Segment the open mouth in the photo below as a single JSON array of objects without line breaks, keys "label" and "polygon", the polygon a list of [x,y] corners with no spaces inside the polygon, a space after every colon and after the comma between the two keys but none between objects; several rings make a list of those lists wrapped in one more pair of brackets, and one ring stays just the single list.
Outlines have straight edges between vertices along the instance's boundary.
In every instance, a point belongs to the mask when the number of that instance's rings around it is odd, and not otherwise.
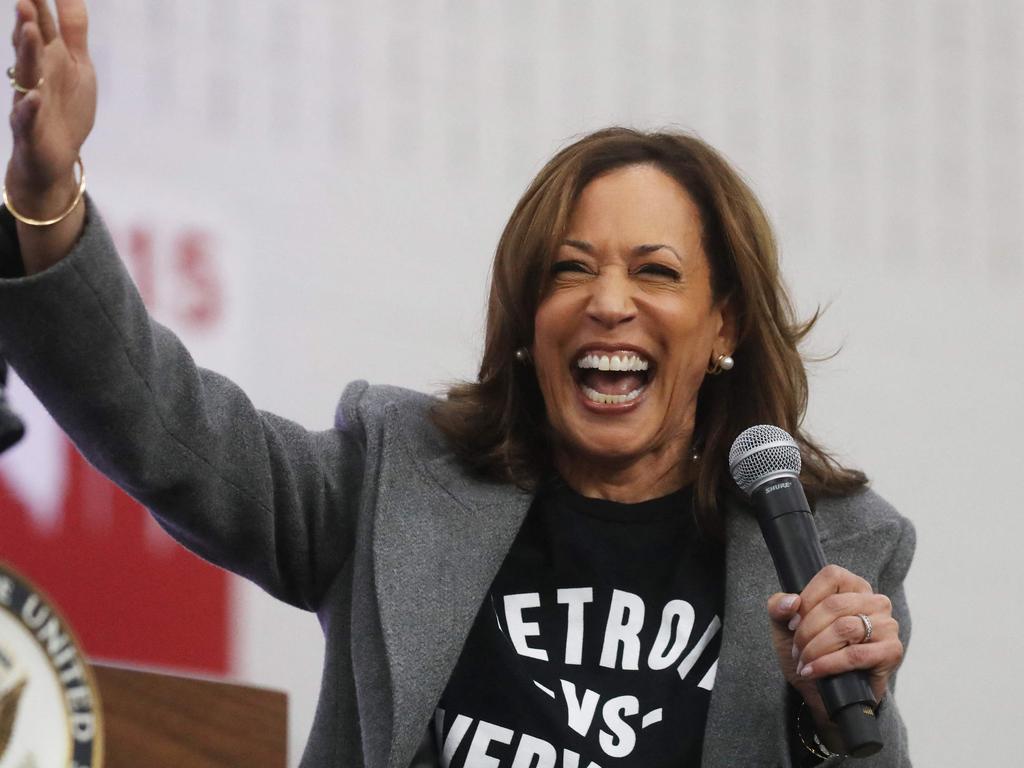
[{"label": "open mouth", "polygon": [[585,397],[593,403],[601,405],[623,405],[634,401],[641,395],[653,376],[653,367],[650,361],[634,351],[618,351],[610,353],[605,351],[585,351],[577,356],[573,372],[577,385]]}]

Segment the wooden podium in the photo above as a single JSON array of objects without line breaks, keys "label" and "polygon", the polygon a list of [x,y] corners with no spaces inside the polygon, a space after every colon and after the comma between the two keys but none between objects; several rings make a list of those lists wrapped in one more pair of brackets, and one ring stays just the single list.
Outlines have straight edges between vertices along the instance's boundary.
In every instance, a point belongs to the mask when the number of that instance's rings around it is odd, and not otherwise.
[{"label": "wooden podium", "polygon": [[93,663],[91,667],[101,698],[104,735],[104,768],[182,768],[285,768],[287,761],[287,698],[284,693],[244,686],[140,671]]}]

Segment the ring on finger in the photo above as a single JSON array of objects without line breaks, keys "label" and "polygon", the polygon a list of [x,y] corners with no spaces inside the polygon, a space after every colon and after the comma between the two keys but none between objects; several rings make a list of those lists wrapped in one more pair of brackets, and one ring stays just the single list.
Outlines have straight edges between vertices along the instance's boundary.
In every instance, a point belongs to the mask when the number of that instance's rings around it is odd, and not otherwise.
[{"label": "ring on finger", "polygon": [[864,614],[857,614],[857,618],[861,620],[864,626],[865,634],[860,643],[866,643],[871,640],[873,633],[873,625],[869,617]]},{"label": "ring on finger", "polygon": [[32,87],[26,87],[17,82],[15,74],[15,70],[14,66],[10,66],[6,71],[6,75],[8,76],[10,85],[15,91],[21,94],[26,94],[32,90],[39,89],[45,82],[45,77],[40,77],[37,83]]}]

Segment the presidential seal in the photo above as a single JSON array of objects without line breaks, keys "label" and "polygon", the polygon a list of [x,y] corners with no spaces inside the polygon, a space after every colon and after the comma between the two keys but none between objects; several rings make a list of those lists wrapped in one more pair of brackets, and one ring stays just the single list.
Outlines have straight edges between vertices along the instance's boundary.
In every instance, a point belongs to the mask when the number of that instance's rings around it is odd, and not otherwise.
[{"label": "presidential seal", "polygon": [[75,639],[63,618],[49,600],[14,570],[0,562],[0,768],[101,768],[103,755],[101,709],[96,685]]}]

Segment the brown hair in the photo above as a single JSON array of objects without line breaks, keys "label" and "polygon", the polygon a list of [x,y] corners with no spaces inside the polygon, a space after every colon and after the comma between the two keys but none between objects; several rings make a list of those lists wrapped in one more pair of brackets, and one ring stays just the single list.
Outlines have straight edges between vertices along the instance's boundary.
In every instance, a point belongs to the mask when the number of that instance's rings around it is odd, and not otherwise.
[{"label": "brown hair", "polygon": [[863,473],[843,467],[801,429],[808,394],[807,377],[798,346],[818,319],[818,311],[806,322],[799,322],[780,275],[776,242],[765,213],[749,186],[718,152],[697,137],[681,132],[645,132],[615,127],[592,133],[558,152],[540,171],[516,206],[499,241],[492,269],[484,352],[476,382],[455,384],[432,415],[458,456],[477,475],[531,489],[554,473],[543,401],[532,367],[515,363],[515,350],[532,345],[535,314],[548,286],[550,258],[565,234],[574,203],[588,182],[617,168],[640,164],[653,165],[675,179],[698,205],[703,226],[703,246],[711,267],[712,292],[716,301],[728,296],[739,318],[735,369],[721,375],[706,377],[699,392],[693,445],[702,453],[695,479],[696,510],[705,530],[722,534],[718,510],[720,494],[737,491],[728,473],[727,458],[732,441],[745,427],[765,423],[778,425],[795,437],[803,456],[802,479],[810,496],[846,494],[867,483]]}]

